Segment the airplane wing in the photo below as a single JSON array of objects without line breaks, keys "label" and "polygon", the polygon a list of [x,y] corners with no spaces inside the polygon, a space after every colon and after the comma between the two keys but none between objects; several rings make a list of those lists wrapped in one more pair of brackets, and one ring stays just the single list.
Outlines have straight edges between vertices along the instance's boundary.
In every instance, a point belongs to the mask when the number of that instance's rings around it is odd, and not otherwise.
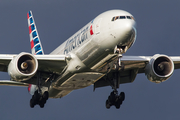
[{"label": "airplane wing", "polygon": [[170,58],[172,59],[174,63],[175,69],[180,69],[180,57],[176,56],[171,56]]},{"label": "airplane wing", "polygon": [[[123,70],[119,69],[120,75],[120,84],[126,83],[130,83],[134,81],[138,73],[145,73],[145,69],[148,64],[153,57],[154,56],[123,56],[121,59],[121,61],[124,67]],[[53,72],[60,73],[61,73],[66,66],[67,65],[66,60],[66,56],[64,55],[35,55],[36,59],[37,59],[39,64],[38,71],[45,72],[45,74],[50,73],[55,73]],[[8,55],[0,54],[0,71],[7,72],[7,69],[10,62],[13,58],[17,56],[18,55]],[[31,80],[26,83],[10,81],[0,81],[0,85],[25,86],[28,84],[32,84],[33,82],[32,78]],[[102,78],[94,83],[94,87],[96,88],[100,87],[109,86],[110,84],[109,82],[104,79],[104,77],[102,77]],[[170,56],[172,57],[168,57],[173,60],[174,66],[175,70],[176,69],[180,68],[180,57],[174,56]],[[113,69],[111,72],[107,74],[110,77],[112,75]],[[34,79],[37,79],[35,76]]]},{"label": "airplane wing", "polygon": [[[137,73],[144,73],[144,69],[149,62],[153,56],[123,56],[122,60],[121,60],[124,64],[126,67],[126,69],[131,69],[136,68],[140,69],[138,70],[139,72]],[[180,57],[174,56],[170,56],[170,57],[174,64],[174,69],[179,69],[180,67]]]},{"label": "airplane wing", "polygon": [[[66,56],[64,55],[35,55],[35,56],[38,61],[39,66],[38,70],[46,72],[54,72],[54,70],[61,72],[64,68],[66,65]],[[11,60],[17,56],[18,55],[12,54],[0,54],[0,71],[5,72],[7,72],[8,66]]]},{"label": "airplane wing", "polygon": [[35,55],[36,59],[37,58],[39,65],[38,70],[40,71],[53,72],[57,71],[55,72],[61,73],[63,69],[64,69],[67,64],[66,61],[66,56],[64,55]]},{"label": "airplane wing", "polygon": [[[34,55],[38,62],[38,66],[39,66],[37,70],[37,71],[41,71],[41,72],[46,74],[49,73],[54,73],[56,71],[55,75],[56,74],[61,73],[66,66],[67,65],[66,62],[66,56],[64,55]],[[4,72],[8,72],[8,67],[10,63],[14,58],[15,60],[18,55],[12,54],[0,54],[0,71]],[[0,85],[18,86],[28,86],[28,84],[32,83],[37,80],[32,81],[34,80],[27,81],[26,83],[20,81],[16,81],[15,83],[15,81],[5,80],[0,80]],[[37,79],[36,76],[34,79]],[[24,54],[23,52],[22,54]],[[34,78],[30,78],[32,79]]]},{"label": "airplane wing", "polygon": [[[146,72],[146,68],[154,58],[154,56],[124,56],[121,58],[121,62],[123,66],[123,67],[124,68],[119,70],[120,76],[119,84],[128,83],[130,83],[134,81],[136,77],[136,75],[140,73],[144,73]],[[114,74],[111,73],[115,71],[113,70],[112,69],[110,73],[107,73],[107,75],[96,82],[94,84],[94,89],[97,88],[107,86],[111,86],[111,83],[105,79],[107,78],[105,77],[112,78],[110,77]],[[174,65],[174,69],[179,69],[180,67],[180,57],[174,56],[169,56],[171,57],[165,56],[171,59]],[[162,56],[160,55],[154,55],[157,56]]]}]

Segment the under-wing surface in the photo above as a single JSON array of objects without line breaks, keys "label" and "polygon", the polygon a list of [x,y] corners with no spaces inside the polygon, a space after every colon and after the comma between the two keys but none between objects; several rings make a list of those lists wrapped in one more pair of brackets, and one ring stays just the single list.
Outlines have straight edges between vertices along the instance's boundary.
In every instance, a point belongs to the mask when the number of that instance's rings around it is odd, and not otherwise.
[{"label": "under-wing surface", "polygon": [[15,86],[21,86],[28,87],[28,91],[33,96],[30,100],[30,107],[37,105],[43,108],[46,102],[50,98],[60,98],[68,94],[74,90],[84,88],[91,85],[94,85],[94,89],[107,86],[111,86],[113,90],[106,101],[106,108],[110,108],[113,104],[118,110],[125,99],[125,92],[118,93],[117,88],[118,90],[120,84],[126,83],[130,83],[134,81],[138,73],[144,73],[151,82],[160,83],[169,79],[175,69],[180,69],[180,57],[176,56],[169,56],[162,54],[156,54],[153,56],[125,56],[123,55],[134,43],[136,39],[136,23],[132,14],[122,10],[110,10],[99,15],[78,31],[48,55],[44,53],[33,16],[30,10],[27,15],[31,49],[31,53],[24,52],[17,54],[0,54],[0,71],[7,72],[10,76],[11,80],[1,80],[0,85]]}]

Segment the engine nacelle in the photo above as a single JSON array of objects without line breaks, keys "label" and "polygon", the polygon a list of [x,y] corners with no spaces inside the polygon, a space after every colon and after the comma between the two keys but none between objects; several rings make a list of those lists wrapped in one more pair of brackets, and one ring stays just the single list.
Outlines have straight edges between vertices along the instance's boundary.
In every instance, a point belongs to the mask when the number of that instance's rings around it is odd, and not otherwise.
[{"label": "engine nacelle", "polygon": [[27,80],[34,76],[37,71],[38,67],[38,62],[36,58],[31,54],[29,53],[25,53],[23,52],[21,53],[11,60],[11,61],[8,66],[8,73],[11,77],[12,80],[18,81],[22,81]]},{"label": "engine nacelle", "polygon": [[174,64],[172,60],[167,56],[165,55],[161,55],[157,54],[153,56],[150,61],[147,65],[145,69],[145,73],[147,77],[151,82],[160,83],[167,80],[172,74],[174,70]]}]

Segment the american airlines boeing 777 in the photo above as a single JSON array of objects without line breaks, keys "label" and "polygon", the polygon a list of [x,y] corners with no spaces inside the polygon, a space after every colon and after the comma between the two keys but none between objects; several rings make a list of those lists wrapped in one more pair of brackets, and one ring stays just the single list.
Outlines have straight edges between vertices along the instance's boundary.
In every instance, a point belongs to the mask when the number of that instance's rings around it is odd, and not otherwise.
[{"label": "american airlines boeing 777", "polygon": [[91,85],[94,85],[94,89],[106,86],[111,86],[113,90],[105,102],[108,109],[113,105],[118,109],[119,109],[125,99],[125,92],[118,93],[117,88],[118,90],[120,84],[133,82],[135,80],[137,73],[144,73],[151,82],[160,83],[167,80],[172,74],[174,70],[180,68],[180,57],[174,56],[169,56],[162,54],[156,54],[153,56],[125,56],[123,55],[134,43],[136,39],[136,23],[134,17],[128,12],[121,10],[110,10],[99,15],[78,31],[48,55],[45,56],[37,30],[33,16],[30,10],[27,15],[31,49],[31,53],[22,52],[22,53],[16,55],[12,54],[0,54],[0,71],[7,72],[11,78],[10,80],[1,80],[0,85],[17,86],[27,86],[29,93],[33,96],[30,100],[30,108],[39,105],[42,109],[49,98],[61,98],[74,90],[84,88]]}]

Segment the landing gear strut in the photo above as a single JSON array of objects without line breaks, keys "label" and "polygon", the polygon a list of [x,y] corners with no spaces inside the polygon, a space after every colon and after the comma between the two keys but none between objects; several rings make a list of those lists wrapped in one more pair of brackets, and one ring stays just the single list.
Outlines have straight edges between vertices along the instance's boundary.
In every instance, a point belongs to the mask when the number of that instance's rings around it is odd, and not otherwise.
[{"label": "landing gear strut", "polygon": [[43,108],[45,104],[49,97],[49,95],[48,91],[46,91],[42,94],[41,85],[40,81],[41,83],[40,72],[38,75],[38,86],[37,84],[38,89],[34,92],[34,94],[31,99],[30,102],[30,107],[33,108],[34,108],[34,106],[38,104],[41,108]]},{"label": "landing gear strut", "polygon": [[120,58],[123,56],[119,55],[118,58],[117,62],[115,64],[116,70],[113,74],[112,87],[114,89],[110,94],[107,100],[106,101],[106,108],[108,109],[113,105],[118,109],[119,109],[122,103],[125,99],[125,94],[126,93],[122,92],[118,95],[117,87],[118,89],[119,87],[119,80],[120,82],[119,78],[120,80],[119,71],[119,67],[122,67],[121,64]]}]

